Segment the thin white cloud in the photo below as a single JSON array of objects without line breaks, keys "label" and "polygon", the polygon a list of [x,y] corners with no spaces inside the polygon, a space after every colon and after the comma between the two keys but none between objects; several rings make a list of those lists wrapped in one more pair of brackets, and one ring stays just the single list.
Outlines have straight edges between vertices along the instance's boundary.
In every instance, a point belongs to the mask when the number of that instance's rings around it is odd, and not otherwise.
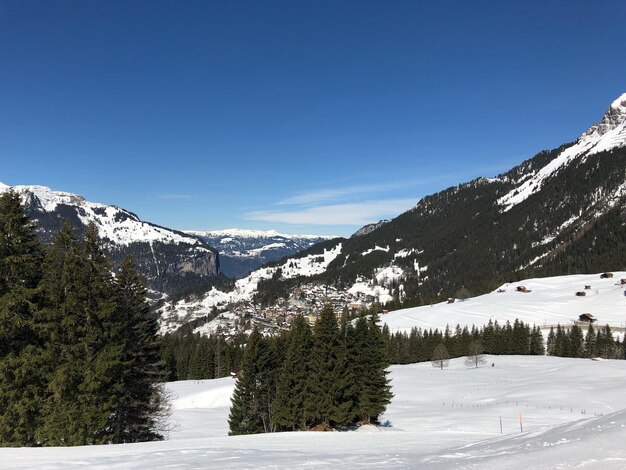
[{"label": "thin white cloud", "polygon": [[303,205],[316,204],[331,201],[335,201],[341,198],[358,194],[363,194],[368,193],[370,194],[388,191],[414,185],[414,182],[402,182],[400,183],[376,184],[362,185],[347,187],[309,191],[278,201],[276,205]]},{"label": "thin white cloud", "polygon": [[162,194],[158,196],[160,200],[161,199],[171,200],[176,199],[191,199],[192,197],[191,195],[187,194]]},{"label": "thin white cloud", "polygon": [[284,223],[289,224],[318,225],[365,225],[390,216],[394,217],[412,207],[417,203],[417,199],[391,199],[387,200],[375,200],[353,203],[335,204],[303,208],[299,210],[287,211],[257,211],[246,214],[245,219],[251,220]]}]

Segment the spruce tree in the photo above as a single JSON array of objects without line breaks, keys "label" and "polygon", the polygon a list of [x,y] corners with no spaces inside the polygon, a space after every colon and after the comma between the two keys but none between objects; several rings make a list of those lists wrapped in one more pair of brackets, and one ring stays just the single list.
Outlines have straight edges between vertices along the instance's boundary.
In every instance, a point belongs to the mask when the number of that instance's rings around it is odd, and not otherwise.
[{"label": "spruce tree", "polygon": [[310,373],[306,385],[305,418],[313,424],[322,424],[326,427],[337,424],[347,424],[350,420],[350,412],[352,404],[348,398],[349,394],[347,390],[349,383],[345,376],[347,358],[345,344],[341,339],[334,312],[331,306],[327,305],[321,311],[314,328],[313,339],[313,345],[310,358]]},{"label": "spruce tree", "polygon": [[541,331],[539,327],[535,326],[532,331],[530,339],[530,355],[545,355],[545,348],[543,338]]},{"label": "spruce tree", "polygon": [[303,430],[307,428],[307,423],[304,412],[305,394],[305,386],[309,373],[309,367],[308,362],[312,344],[312,335],[308,322],[301,316],[296,316],[291,327],[285,359],[281,368],[273,407],[274,422],[279,429],[290,430]]},{"label": "spruce tree", "polygon": [[363,408],[367,410],[367,415],[363,416],[367,422],[378,422],[379,417],[384,413],[393,396],[387,370],[389,363],[384,338],[378,324],[378,316],[375,312],[370,318],[368,324],[368,346],[367,351],[368,362],[366,372],[367,379],[365,392],[368,396],[368,406]]},{"label": "spruce tree", "polygon": [[123,259],[121,268],[115,280],[115,315],[109,319],[107,330],[110,336],[112,354],[120,353],[119,358],[113,363],[116,367],[111,372],[115,374],[111,390],[113,401],[106,429],[110,434],[110,441],[114,443],[137,442],[162,439],[158,428],[165,416],[167,408],[161,384],[165,376],[164,365],[160,357],[160,346],[158,340],[158,324],[150,314],[146,296],[146,288],[132,258],[128,256]]},{"label": "spruce tree", "polygon": [[42,410],[44,416],[42,424],[37,431],[37,438],[43,445],[77,445],[86,444],[90,434],[89,424],[84,418],[81,391],[85,371],[88,366],[86,359],[89,355],[89,345],[85,343],[87,320],[86,316],[88,295],[83,276],[86,259],[69,222],[65,222],[46,255],[41,286],[43,298],[42,318],[45,344],[44,351],[48,384]]},{"label": "spruce tree", "polygon": [[241,369],[231,401],[229,419],[230,435],[251,434],[266,432],[268,428],[268,404],[266,400],[269,398],[266,376],[269,359],[269,349],[266,342],[256,327],[248,338]]},{"label": "spruce tree", "polygon": [[37,322],[38,304],[36,288],[40,279],[42,256],[42,252],[36,237],[34,228],[26,216],[18,195],[11,190],[0,195],[0,445],[32,445],[36,443],[35,432],[41,419],[40,406],[45,381],[41,373],[42,366],[41,343]]},{"label": "spruce tree", "polygon": [[590,323],[588,328],[584,346],[585,352],[585,356],[591,358],[595,356],[596,352],[596,335],[595,330],[592,324]]}]

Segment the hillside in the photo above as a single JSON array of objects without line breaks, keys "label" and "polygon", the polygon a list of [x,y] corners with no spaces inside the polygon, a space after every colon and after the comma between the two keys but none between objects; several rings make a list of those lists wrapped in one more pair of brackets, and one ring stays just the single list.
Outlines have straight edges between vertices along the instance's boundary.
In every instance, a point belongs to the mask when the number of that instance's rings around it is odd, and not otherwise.
[{"label": "hillside", "polygon": [[[569,325],[583,313],[590,313],[596,317],[599,325],[609,324],[614,331],[623,331],[626,326],[626,285],[621,284],[621,279],[626,279],[626,272],[615,272],[613,278],[601,278],[601,274],[575,275],[531,279],[505,284],[496,290],[487,294],[464,300],[457,300],[453,303],[443,302],[436,304],[393,311],[382,317],[382,321],[388,325],[391,332],[403,331],[408,333],[412,327],[444,330],[448,325],[453,329],[458,323],[462,326],[469,325],[484,326],[491,320],[502,324],[508,321],[512,323],[517,319],[531,325],[536,325],[544,328],[559,324],[564,326]],[[524,286],[529,292],[519,292],[516,288]],[[584,292],[586,296],[576,296],[576,292]]]},{"label": "hillside", "polygon": [[[66,448],[0,448],[0,469],[58,469],[197,468],[218,467],[223,469],[343,468],[506,469],[553,468],[622,469],[625,462],[622,445],[626,436],[626,362],[522,356],[491,356],[486,359],[496,367],[466,368],[461,359],[451,361],[450,369],[436,370],[428,363],[390,367],[395,396],[383,418],[388,427],[363,429],[359,432],[317,433],[296,432],[227,437],[227,418],[234,382],[231,378],[170,383],[166,386],[173,396],[172,429],[164,442]],[[520,433],[520,413],[524,429]]]}]

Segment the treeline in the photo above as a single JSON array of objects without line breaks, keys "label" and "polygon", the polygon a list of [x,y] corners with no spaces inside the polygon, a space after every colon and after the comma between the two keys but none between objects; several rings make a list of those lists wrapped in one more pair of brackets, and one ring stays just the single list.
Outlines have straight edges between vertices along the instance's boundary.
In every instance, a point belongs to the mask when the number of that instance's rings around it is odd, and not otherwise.
[{"label": "treeline", "polygon": [[164,416],[164,405],[160,385],[163,379],[157,336],[157,322],[149,317],[145,288],[132,260],[127,257],[114,278],[94,225],[90,225],[82,238],[78,239],[69,223],[64,223],[51,246],[43,249],[16,193],[10,191],[0,195],[0,445],[20,446],[78,445],[132,442],[160,439],[159,427]]},{"label": "treeline", "polygon": [[231,372],[236,371],[240,368],[247,336],[243,333],[231,339],[225,339],[222,335],[203,336],[197,333],[193,334],[173,333],[175,334],[166,334],[160,339],[161,347],[161,357],[164,364],[166,381],[211,379],[228,376]]},{"label": "treeline", "polygon": [[361,423],[376,422],[392,398],[391,388],[386,369],[388,365],[384,338],[377,324],[378,316],[359,318],[353,325],[343,320],[339,326],[331,307],[325,307],[321,312],[313,330],[303,317],[296,317],[290,331],[274,337],[263,337],[256,328],[248,339],[239,376],[232,399],[229,421],[231,435],[311,429],[321,430]]},{"label": "treeline", "polygon": [[388,352],[391,364],[400,364],[433,361],[435,349],[442,344],[449,358],[467,356],[468,352],[475,353],[476,343],[481,345],[481,353],[500,355],[545,355],[545,350],[542,333],[539,327],[528,325],[516,319],[513,324],[507,321],[504,325],[491,321],[482,328],[457,326],[453,332],[448,326],[444,331],[436,329],[426,330],[414,328],[409,333],[403,332],[390,333],[387,325],[382,329],[388,345]]},{"label": "treeline", "polygon": [[575,324],[568,328],[559,326],[551,328],[547,338],[547,351],[549,355],[562,357],[585,358],[601,357],[608,359],[625,359],[624,343],[616,340],[608,324],[597,329],[590,324],[586,330],[586,335],[582,328]]}]

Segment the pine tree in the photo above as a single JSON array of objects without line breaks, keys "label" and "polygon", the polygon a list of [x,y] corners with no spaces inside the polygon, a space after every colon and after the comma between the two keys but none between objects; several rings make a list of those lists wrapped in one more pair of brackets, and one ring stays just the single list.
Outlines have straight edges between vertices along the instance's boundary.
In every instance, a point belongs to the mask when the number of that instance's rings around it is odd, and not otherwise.
[{"label": "pine tree", "polygon": [[231,401],[231,405],[229,417],[230,435],[251,434],[270,431],[269,411],[271,395],[267,378],[270,356],[268,346],[256,327],[248,338],[242,365],[241,374],[237,381]]},{"label": "pine tree", "polygon": [[368,324],[368,343],[367,354],[368,360],[366,372],[366,385],[365,394],[369,396],[367,397],[368,406],[362,407],[368,412],[364,417],[366,422],[378,422],[379,417],[384,413],[393,396],[387,369],[389,364],[383,335],[378,325],[379,318],[376,312],[370,318]]},{"label": "pine tree", "polygon": [[305,386],[309,373],[309,367],[308,362],[312,344],[312,333],[307,321],[301,316],[296,316],[291,327],[285,359],[281,368],[274,401],[273,412],[274,422],[279,429],[292,430],[304,430],[308,425],[304,414],[305,392]]},{"label": "pine tree", "polygon": [[43,298],[42,320],[45,333],[44,351],[48,384],[42,410],[44,417],[42,424],[37,431],[37,438],[43,445],[79,445],[87,443],[89,422],[84,421],[81,391],[85,370],[88,366],[86,359],[89,354],[89,345],[85,343],[87,319],[85,314],[88,294],[82,275],[84,274],[85,256],[76,238],[71,224],[65,221],[46,255],[41,286]]},{"label": "pine tree", "polygon": [[350,393],[347,389],[349,384],[345,376],[346,366],[346,353],[345,344],[341,339],[334,312],[331,306],[325,306],[322,310],[314,327],[313,342],[310,358],[310,373],[306,384],[305,417],[309,422],[326,426],[337,424],[345,424],[350,422],[350,411],[352,404],[347,397]]},{"label": "pine tree", "polygon": [[117,367],[111,372],[115,374],[109,389],[114,398],[106,428],[110,435],[110,441],[114,443],[150,441],[162,438],[158,428],[166,414],[167,408],[161,384],[165,376],[164,365],[160,357],[160,346],[158,340],[158,325],[155,319],[151,317],[146,299],[146,288],[131,256],[126,256],[115,281],[115,315],[110,318],[106,330],[110,333],[109,340],[114,354],[121,353],[117,361],[112,363]]},{"label": "pine tree", "polygon": [[569,352],[570,357],[579,358],[584,357],[584,337],[581,329],[578,325],[574,324],[570,330],[569,337],[569,343],[570,347]]},{"label": "pine tree", "polygon": [[535,326],[532,331],[530,338],[530,355],[545,355],[545,348],[543,338],[541,331],[539,327]]},{"label": "pine tree", "polygon": [[32,445],[36,443],[35,432],[41,419],[40,406],[44,385],[43,378],[40,372],[42,368],[41,342],[36,322],[38,301],[35,289],[40,279],[42,253],[32,225],[26,216],[18,195],[11,190],[0,195],[0,445]]}]

